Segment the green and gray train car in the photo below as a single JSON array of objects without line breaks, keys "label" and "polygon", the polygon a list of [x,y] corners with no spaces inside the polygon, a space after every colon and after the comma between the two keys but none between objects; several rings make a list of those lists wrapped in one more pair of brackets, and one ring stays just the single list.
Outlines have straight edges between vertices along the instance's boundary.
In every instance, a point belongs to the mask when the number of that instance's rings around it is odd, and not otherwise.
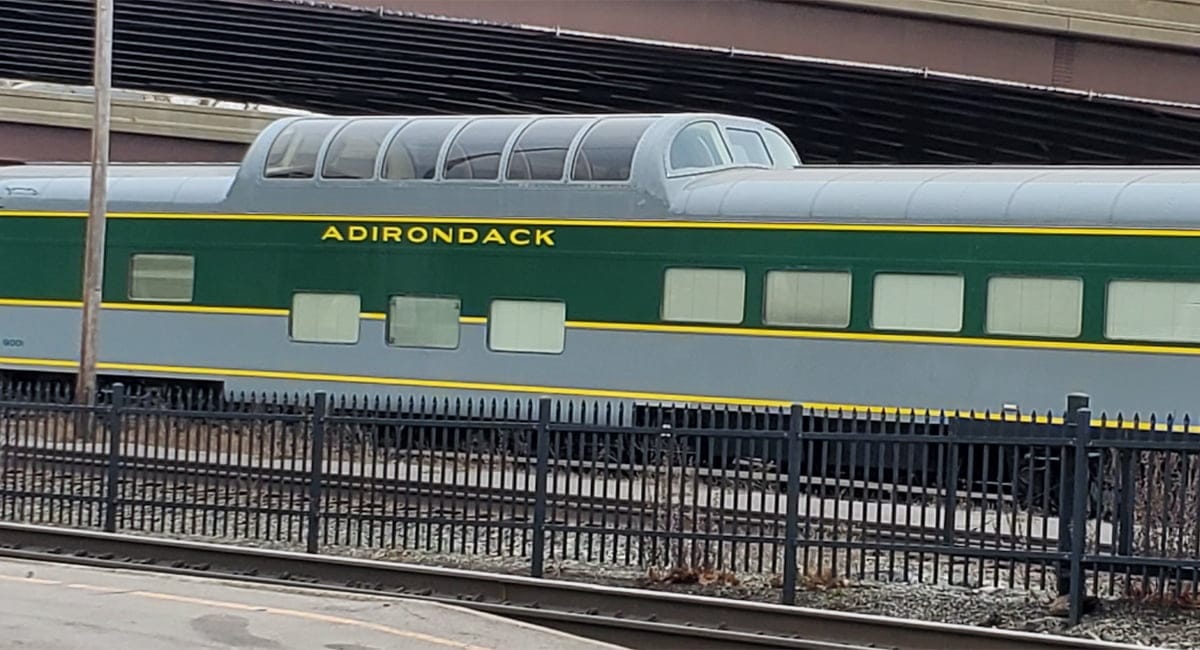
[{"label": "green and gray train car", "polygon": [[[782,132],[762,121],[718,114],[285,118],[266,128],[239,165],[116,164],[111,173],[99,369],[106,375],[151,380],[212,381],[230,390],[328,390],[349,393],[582,397],[640,403],[781,405],[789,403],[889,408],[1061,410],[1066,393],[1085,392],[1105,411],[1186,412],[1196,405],[1200,378],[1200,169],[1172,168],[804,166]],[[0,372],[73,372],[79,348],[81,255],[89,186],[87,166],[15,165],[0,170]]]}]

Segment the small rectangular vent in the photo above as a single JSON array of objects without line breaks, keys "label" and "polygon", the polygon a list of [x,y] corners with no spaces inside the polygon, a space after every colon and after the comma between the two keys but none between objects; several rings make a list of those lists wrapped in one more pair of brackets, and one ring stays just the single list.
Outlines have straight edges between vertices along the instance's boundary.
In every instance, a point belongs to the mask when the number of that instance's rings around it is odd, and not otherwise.
[{"label": "small rectangular vent", "polygon": [[1055,38],[1055,43],[1053,59],[1051,85],[1058,87],[1070,86],[1073,80],[1076,44],[1072,38]]}]

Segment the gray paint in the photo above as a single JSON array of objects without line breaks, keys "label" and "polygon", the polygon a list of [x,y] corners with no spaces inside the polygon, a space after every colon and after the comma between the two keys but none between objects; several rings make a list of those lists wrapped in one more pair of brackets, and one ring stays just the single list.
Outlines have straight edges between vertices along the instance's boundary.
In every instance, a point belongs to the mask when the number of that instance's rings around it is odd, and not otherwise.
[{"label": "gray paint", "polygon": [[[1091,393],[1097,412],[1184,413],[1196,407],[1200,360],[1181,356],[852,341],[568,329],[564,354],[550,355],[490,352],[486,349],[484,325],[464,325],[458,351],[391,348],[383,344],[384,321],[362,320],[360,341],[354,345],[305,344],[288,341],[286,317],[189,314],[108,310],[103,315],[100,347],[103,361],[423,379],[822,402],[957,409],[997,409],[1010,402],[1024,410],[1061,410],[1067,392]],[[74,359],[79,313],[67,308],[0,307],[0,337],[24,339],[23,348],[3,350],[3,356]],[[338,383],[319,383],[230,378],[226,385],[233,389],[308,390],[320,386],[339,393],[410,395],[458,394],[464,391]]]},{"label": "gray paint", "polygon": [[[1194,228],[1200,213],[1200,167],[1140,167],[842,166],[781,169],[741,166],[675,177],[668,174],[668,155],[673,137],[690,123],[708,120],[724,125],[763,130],[773,127],[762,121],[720,114],[658,114],[636,149],[630,183],[608,183],[555,181],[423,181],[263,179],[262,172],[272,140],[295,120],[332,118],[284,118],[268,126],[248,151],[241,165],[120,165],[113,167],[109,208],[115,211],[213,211],[217,212],[520,217],[624,219],[689,219],[722,221],[847,222],[930,224]],[[10,210],[82,210],[86,208],[88,178],[85,165],[49,165],[0,169],[0,207]],[[521,116],[525,121],[509,140],[500,163],[505,166],[519,131],[540,118],[562,116]],[[342,127],[362,118],[333,118],[342,122],[326,137],[323,152]],[[571,161],[584,138],[577,137],[567,155]],[[395,117],[397,127],[411,118]],[[587,116],[593,123],[608,116]],[[375,165],[379,170],[385,143]]]}]

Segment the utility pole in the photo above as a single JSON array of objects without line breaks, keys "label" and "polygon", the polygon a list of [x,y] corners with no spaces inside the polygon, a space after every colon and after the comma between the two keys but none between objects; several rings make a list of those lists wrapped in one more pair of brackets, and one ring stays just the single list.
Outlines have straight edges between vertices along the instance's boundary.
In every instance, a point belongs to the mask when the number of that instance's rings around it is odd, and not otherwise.
[{"label": "utility pole", "polygon": [[98,328],[101,303],[106,232],[106,214],[110,135],[113,22],[113,0],[95,0],[94,84],[94,119],[92,145],[90,196],[84,248],[80,362],[76,392],[77,402],[90,406],[95,403]]}]

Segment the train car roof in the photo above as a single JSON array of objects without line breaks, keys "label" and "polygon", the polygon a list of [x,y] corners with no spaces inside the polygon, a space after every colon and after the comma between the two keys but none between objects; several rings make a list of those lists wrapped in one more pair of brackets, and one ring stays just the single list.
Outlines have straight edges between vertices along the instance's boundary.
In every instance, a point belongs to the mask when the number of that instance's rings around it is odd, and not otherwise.
[{"label": "train car roof", "polygon": [[[396,214],[551,218],[905,224],[1003,226],[1052,226],[1200,229],[1200,167],[826,166],[804,166],[781,131],[761,120],[716,113],[654,113],[646,114],[433,115],[423,116],[308,116],[283,118],[266,127],[238,165],[166,164],[114,165],[109,195],[115,209],[157,211],[311,212],[365,215]],[[0,167],[0,206],[9,209],[71,210],[85,208],[89,179],[86,164]],[[488,187],[492,192],[461,192],[463,186]]]},{"label": "train car roof", "polygon": [[673,210],[690,218],[744,221],[892,224],[925,224],[1056,227],[1200,228],[1200,167],[1034,167],[808,166],[792,170],[730,171],[698,176],[671,188]]}]

